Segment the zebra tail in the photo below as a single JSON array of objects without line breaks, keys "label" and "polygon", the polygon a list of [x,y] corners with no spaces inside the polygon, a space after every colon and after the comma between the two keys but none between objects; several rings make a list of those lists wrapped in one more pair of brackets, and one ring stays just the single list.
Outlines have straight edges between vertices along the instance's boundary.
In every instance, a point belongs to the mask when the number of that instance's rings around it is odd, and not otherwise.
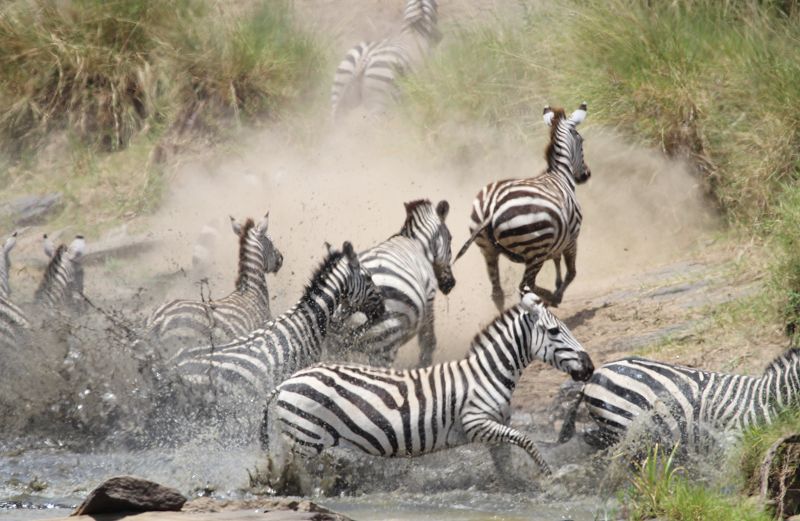
[{"label": "zebra tail", "polygon": [[577,416],[580,404],[582,403],[584,396],[583,390],[581,391],[578,397],[570,407],[562,425],[558,438],[558,443],[562,444],[567,442],[574,436]]},{"label": "zebra tail", "polygon": [[474,242],[478,235],[483,232],[490,222],[490,217],[483,221],[478,228],[472,233],[470,237],[461,248],[457,254],[453,263],[459,259],[466,252],[470,245]]},{"label": "zebra tail", "polygon": [[259,439],[262,451],[269,451],[269,422],[268,415],[272,402],[276,397],[281,387],[278,386],[270,392],[266,400],[266,404],[263,411],[263,415],[259,433]]},{"label": "zebra tail", "polygon": [[[369,57],[369,49],[367,48],[358,58],[357,62],[354,65],[354,69],[347,79],[341,85],[335,85],[336,90],[334,93],[335,97],[332,108],[332,118],[335,123],[338,117],[340,107],[344,104],[345,106],[349,105],[352,107],[360,103],[361,93],[361,88],[366,67]],[[357,97],[355,101],[351,98]]]}]

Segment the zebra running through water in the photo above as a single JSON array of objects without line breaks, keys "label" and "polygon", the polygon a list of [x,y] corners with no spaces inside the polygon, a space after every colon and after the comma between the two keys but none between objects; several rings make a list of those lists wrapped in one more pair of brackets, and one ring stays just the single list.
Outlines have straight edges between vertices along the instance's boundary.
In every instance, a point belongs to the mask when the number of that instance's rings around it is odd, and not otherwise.
[{"label": "zebra running through water", "polygon": [[156,351],[168,357],[174,354],[179,348],[226,342],[264,326],[271,318],[266,274],[278,272],[283,262],[283,256],[275,246],[268,231],[268,213],[257,223],[248,218],[243,225],[230,216],[232,230],[239,238],[239,251],[238,274],[234,291],[225,297],[217,300],[173,300],[162,305],[151,314],[146,323],[147,337]]},{"label": "zebra running through water", "polygon": [[318,454],[328,447],[339,446],[383,457],[414,456],[475,442],[512,444],[524,449],[546,475],[552,473],[532,440],[524,433],[508,426],[512,393],[525,368],[535,359],[540,359],[578,380],[586,381],[594,371],[591,359],[565,325],[545,308],[534,293],[525,293],[519,304],[506,310],[473,339],[466,358],[419,369],[397,370],[350,364],[323,364],[300,371],[279,385],[268,399],[261,428],[262,447],[269,448],[269,406],[274,400],[277,427],[289,442],[293,452],[307,455]]},{"label": "zebra running through water", "polygon": [[[314,274],[303,295],[295,306],[263,327],[224,345],[187,348],[180,351],[170,362],[181,382],[205,394],[209,391],[223,399],[244,400],[261,400],[270,390],[287,376],[320,360],[322,347],[334,312],[340,307],[351,313],[358,311],[365,313],[370,319],[381,315],[384,310],[383,298],[368,272],[363,268],[350,242],[345,242],[342,251],[332,250]],[[210,404],[215,396],[203,396]]]},{"label": "zebra running through water", "polygon": [[400,96],[396,79],[411,72],[419,66],[432,49],[441,39],[441,34],[438,28],[437,0],[408,0],[404,9],[402,26],[398,34],[380,41],[369,42],[363,41],[349,50],[335,72],[331,96],[332,113],[334,121],[342,113],[361,105],[371,112],[383,111],[390,102]]},{"label": "zebra running through water", "polygon": [[429,200],[417,200],[405,204],[406,219],[400,232],[374,247],[361,253],[359,257],[383,295],[386,313],[349,333],[342,333],[348,325],[338,320],[334,327],[336,334],[332,335],[340,345],[332,346],[334,351],[348,348],[354,352],[367,354],[371,364],[388,366],[393,362],[400,347],[417,334],[420,347],[419,366],[427,366],[431,364],[436,345],[434,322],[434,301],[437,289],[447,295],[456,284],[451,267],[451,235],[445,223],[450,207],[446,200],[439,201],[435,209]]},{"label": "zebra running through water", "polygon": [[602,365],[587,382],[580,397],[571,407],[559,437],[559,442],[566,442],[574,435],[576,418],[581,402],[585,402],[590,415],[599,427],[599,431],[586,439],[590,442],[605,446],[617,443],[638,418],[650,422],[660,440],[694,449],[707,447],[709,433],[720,432],[739,433],[752,426],[772,422],[783,409],[797,404],[800,396],[800,348],[791,348],[773,360],[760,377],[712,372],[635,357],[631,357]]},{"label": "zebra running through water", "polygon": [[11,291],[9,281],[10,265],[10,253],[16,244],[17,232],[13,232],[3,244],[2,253],[0,257],[0,352],[7,349],[14,349],[24,342],[24,336],[30,328],[30,324],[23,311],[10,300]]},{"label": "zebra running through water", "polygon": [[68,247],[61,243],[57,248],[46,233],[43,237],[43,248],[45,253],[50,259],[41,282],[35,293],[35,303],[49,314],[59,314],[80,312],[86,307],[83,295],[84,287],[84,271],[82,263],[86,245],[83,235],[77,235]]},{"label": "zebra running through water", "polygon": [[[485,186],[474,199],[470,228],[471,236],[457,254],[456,260],[465,253],[473,241],[477,243],[484,257],[492,287],[492,298],[499,311],[503,309],[504,297],[500,281],[498,261],[501,254],[513,262],[526,264],[520,288],[529,286],[555,306],[559,305],[566,289],[576,276],[577,241],[582,221],[581,209],[576,196],[576,185],[587,181],[591,175],[583,157],[583,139],[575,128],[585,119],[587,107],[585,102],[567,118],[563,109],[544,107],[544,123],[551,127],[550,142],[546,149],[547,170],[538,177],[497,181]],[[536,276],[547,259],[553,259],[556,264],[556,286],[554,294],[535,286]],[[562,281],[560,263],[562,254],[567,268],[566,278]]]}]

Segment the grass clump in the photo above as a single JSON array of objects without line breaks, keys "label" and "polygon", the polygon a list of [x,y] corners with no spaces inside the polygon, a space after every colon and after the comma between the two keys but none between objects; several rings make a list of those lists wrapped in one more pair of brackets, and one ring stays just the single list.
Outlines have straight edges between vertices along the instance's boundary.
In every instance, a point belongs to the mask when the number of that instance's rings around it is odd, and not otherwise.
[{"label": "grass clump", "polygon": [[734,519],[741,521],[767,521],[773,518],[757,506],[740,500],[736,500],[706,486],[691,483],[683,474],[683,469],[675,464],[675,455],[677,447],[668,453],[657,444],[648,453],[644,460],[631,475],[629,489],[621,498],[627,518],[633,521],[641,521],[655,518],[673,521],[726,521]]},{"label": "grass clump", "polygon": [[[159,201],[164,153],[198,135],[215,140],[234,124],[278,117],[300,102],[316,85],[324,55],[316,41],[296,26],[288,0],[260,0],[242,5],[217,3],[212,0],[177,0],[171,3],[154,0],[11,0],[0,6],[0,131],[0,175],[4,188],[0,198],[57,188],[66,189],[67,210],[89,205],[102,219],[153,208]],[[92,204],[91,182],[107,187],[116,187],[115,197],[98,207]],[[116,160],[103,154],[125,152]]]}]

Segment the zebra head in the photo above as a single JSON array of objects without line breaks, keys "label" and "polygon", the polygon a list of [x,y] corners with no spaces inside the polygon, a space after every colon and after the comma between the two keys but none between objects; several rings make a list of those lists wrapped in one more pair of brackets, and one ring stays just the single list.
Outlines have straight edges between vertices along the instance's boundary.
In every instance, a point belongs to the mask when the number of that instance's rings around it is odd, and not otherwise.
[{"label": "zebra head", "polygon": [[350,241],[345,241],[342,251],[345,259],[346,273],[343,297],[341,304],[344,314],[351,314],[357,311],[363,312],[369,320],[374,320],[382,316],[385,312],[384,301],[381,291],[373,281],[370,273],[362,265]]},{"label": "zebra head", "polygon": [[531,357],[539,358],[563,372],[568,373],[575,381],[586,381],[592,376],[594,369],[591,359],[582,346],[573,336],[567,326],[550,312],[543,304],[540,298],[526,287],[522,296],[520,307],[528,316],[532,325],[531,337]]},{"label": "zebra head", "polygon": [[[283,257],[281,253],[275,246],[268,232],[268,224],[269,212],[267,212],[261,220],[256,224],[252,219],[248,219],[243,226],[230,215],[231,224],[233,230],[240,238],[240,257],[245,257],[249,254],[251,255],[255,253],[259,256],[259,262],[263,264],[264,273],[277,273],[282,266],[283,261]],[[245,261],[245,258],[240,258],[240,261]]]},{"label": "zebra head", "polygon": [[549,170],[562,170],[568,166],[569,172],[575,183],[579,184],[587,181],[591,176],[591,172],[584,159],[583,148],[583,139],[577,130],[577,126],[586,119],[587,112],[587,105],[584,101],[568,118],[562,108],[551,109],[548,105],[544,107],[543,118],[546,125],[551,128],[551,140],[545,152]]},{"label": "zebra head", "polygon": [[83,283],[84,277],[82,259],[85,249],[85,241],[83,235],[77,235],[68,247],[62,244],[56,248],[45,233],[43,244],[45,253],[50,259],[42,281],[35,294],[35,300],[50,308],[55,308],[62,306],[73,309],[80,309],[84,287]]},{"label": "zebra head", "polygon": [[449,211],[449,203],[445,200],[440,201],[434,210],[430,200],[417,200],[405,204],[406,214],[406,221],[400,233],[421,242],[428,258],[432,265],[439,289],[445,294],[449,293],[455,285],[456,281],[452,272],[452,255],[451,246],[452,238],[445,221]]},{"label": "zebra head", "polygon": [[437,0],[408,0],[404,9],[403,20],[403,30],[412,30],[420,34],[432,45],[438,44],[442,38],[442,34],[438,27],[438,11]]},{"label": "zebra head", "polygon": [[10,293],[9,281],[10,257],[10,253],[16,243],[17,232],[15,231],[8,237],[3,245],[2,253],[2,257],[0,257],[0,296],[8,296]]}]

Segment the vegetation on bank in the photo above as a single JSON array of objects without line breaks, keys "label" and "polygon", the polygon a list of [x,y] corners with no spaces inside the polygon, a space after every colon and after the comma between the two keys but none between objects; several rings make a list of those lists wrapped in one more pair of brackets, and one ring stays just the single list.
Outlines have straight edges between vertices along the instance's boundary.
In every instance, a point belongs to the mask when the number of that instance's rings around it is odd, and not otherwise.
[{"label": "vegetation on bank", "polygon": [[[112,218],[152,208],[159,201],[162,160],[173,146],[199,134],[206,138],[219,135],[232,125],[276,116],[308,94],[317,84],[324,55],[314,40],[294,24],[289,2],[281,0],[259,0],[242,5],[202,0],[178,0],[172,3],[155,0],[13,0],[0,7],[0,184],[3,198],[26,192],[28,188],[64,191],[70,207],[83,206],[100,213],[94,217]],[[95,207],[92,188],[111,197],[113,203]],[[54,180],[51,172],[54,168],[65,173]]]},{"label": "vegetation on bank", "polygon": [[800,111],[800,10],[795,0],[728,0],[680,0],[672,2],[652,2],[645,0],[600,0],[550,6],[524,2],[523,23],[494,20],[454,32],[422,73],[406,82],[409,116],[433,136],[445,135],[453,119],[465,122],[478,121],[524,133],[527,126],[540,118],[541,106],[552,99],[570,106],[588,99],[593,120],[615,125],[630,135],[657,144],[668,154],[689,157],[725,216],[735,227],[764,238],[774,258],[771,263],[774,316],[781,315],[789,334],[800,338]]}]

